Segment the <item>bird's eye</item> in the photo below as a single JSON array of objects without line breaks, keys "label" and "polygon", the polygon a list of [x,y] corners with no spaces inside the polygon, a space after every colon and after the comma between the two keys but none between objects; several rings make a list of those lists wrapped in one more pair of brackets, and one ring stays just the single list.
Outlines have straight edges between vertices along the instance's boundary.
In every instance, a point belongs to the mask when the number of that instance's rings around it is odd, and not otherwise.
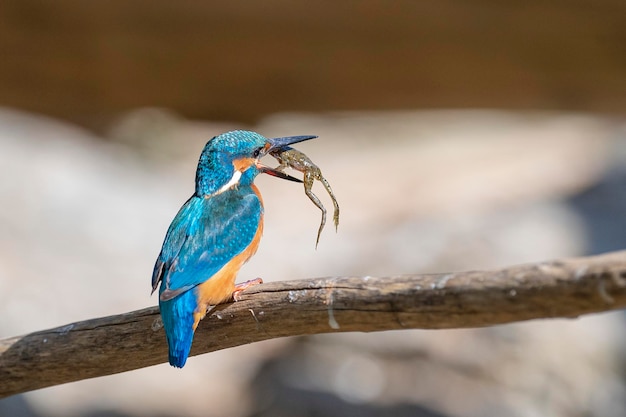
[{"label": "bird's eye", "polygon": [[260,154],[261,150],[261,148],[258,148],[260,149],[256,149],[253,153],[253,157],[255,158],[258,158]]}]

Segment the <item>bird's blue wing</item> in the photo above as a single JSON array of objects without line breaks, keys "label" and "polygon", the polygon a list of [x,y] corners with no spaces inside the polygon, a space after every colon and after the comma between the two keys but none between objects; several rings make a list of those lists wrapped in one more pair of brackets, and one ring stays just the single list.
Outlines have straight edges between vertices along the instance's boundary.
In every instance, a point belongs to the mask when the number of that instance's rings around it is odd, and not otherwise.
[{"label": "bird's blue wing", "polygon": [[194,219],[194,213],[198,211],[199,200],[196,196],[192,196],[180,209],[171,223],[166,234],[161,251],[155,263],[152,278],[152,291],[154,292],[162,280],[167,270],[169,270],[172,264],[176,259],[180,251],[188,237],[190,226]]},{"label": "bird's blue wing", "polygon": [[210,278],[235,256],[244,251],[252,241],[257,231],[263,210],[260,200],[253,191],[233,190],[208,198],[192,197],[184,204],[170,225],[160,254],[155,265],[152,279],[153,291],[162,280],[161,299],[165,301],[175,297],[183,292],[196,286]]}]

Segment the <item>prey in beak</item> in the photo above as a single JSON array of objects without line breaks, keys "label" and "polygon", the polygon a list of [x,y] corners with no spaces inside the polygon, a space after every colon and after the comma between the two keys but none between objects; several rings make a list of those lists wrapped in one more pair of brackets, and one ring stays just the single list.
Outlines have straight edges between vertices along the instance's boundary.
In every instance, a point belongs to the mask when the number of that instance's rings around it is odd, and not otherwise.
[{"label": "prey in beak", "polygon": [[[266,154],[273,151],[288,147],[293,144],[319,137],[315,135],[301,135],[299,136],[293,136],[274,138],[269,138],[262,152]],[[256,166],[259,172],[268,174],[276,177],[295,182],[302,183],[303,181],[290,175],[286,174],[280,170],[278,170],[262,164],[257,161]]]},{"label": "prey in beak", "polygon": [[256,166],[260,173],[264,173],[269,175],[287,180],[295,182],[302,183],[303,181],[297,178],[287,174],[283,172],[257,162]]}]

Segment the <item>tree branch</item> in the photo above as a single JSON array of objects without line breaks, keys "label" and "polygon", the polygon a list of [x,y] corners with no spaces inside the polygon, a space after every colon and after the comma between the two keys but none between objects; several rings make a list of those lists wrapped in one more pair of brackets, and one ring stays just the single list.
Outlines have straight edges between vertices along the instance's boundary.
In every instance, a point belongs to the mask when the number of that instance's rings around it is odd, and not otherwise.
[{"label": "tree branch", "polygon": [[[436,329],[479,327],[539,318],[574,317],[584,314],[626,308],[626,251],[592,257],[528,264],[490,271],[475,271],[444,274],[427,274],[381,278],[367,277],[343,277],[269,283],[251,288],[243,296],[243,301],[218,306],[210,312],[197,329],[191,356],[277,337],[323,333],[361,331],[365,332],[413,328]],[[27,391],[74,381],[117,373],[167,362],[167,349],[158,309],[153,307],[124,314],[88,320],[0,341],[0,398]]]}]

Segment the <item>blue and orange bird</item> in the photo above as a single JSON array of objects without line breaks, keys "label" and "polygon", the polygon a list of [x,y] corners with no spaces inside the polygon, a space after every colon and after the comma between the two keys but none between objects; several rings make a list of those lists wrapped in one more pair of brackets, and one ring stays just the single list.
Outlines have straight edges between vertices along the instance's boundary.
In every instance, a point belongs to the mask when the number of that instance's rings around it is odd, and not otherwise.
[{"label": "blue and orange bird", "polygon": [[208,307],[228,301],[232,297],[237,301],[237,294],[249,286],[262,281],[258,279],[235,285],[235,278],[241,266],[256,252],[263,229],[263,205],[261,196],[253,181],[260,172],[295,181],[301,181],[274,169],[261,165],[259,159],[270,151],[316,137],[312,136],[297,136],[269,139],[250,131],[232,131],[214,137],[207,142],[200,156],[196,174],[195,192],[180,209],[169,227],[160,253],[156,261],[152,277],[152,293],[159,286],[159,306],[169,349],[169,362],[172,366],[181,368],[185,365],[199,321],[205,316]]}]

